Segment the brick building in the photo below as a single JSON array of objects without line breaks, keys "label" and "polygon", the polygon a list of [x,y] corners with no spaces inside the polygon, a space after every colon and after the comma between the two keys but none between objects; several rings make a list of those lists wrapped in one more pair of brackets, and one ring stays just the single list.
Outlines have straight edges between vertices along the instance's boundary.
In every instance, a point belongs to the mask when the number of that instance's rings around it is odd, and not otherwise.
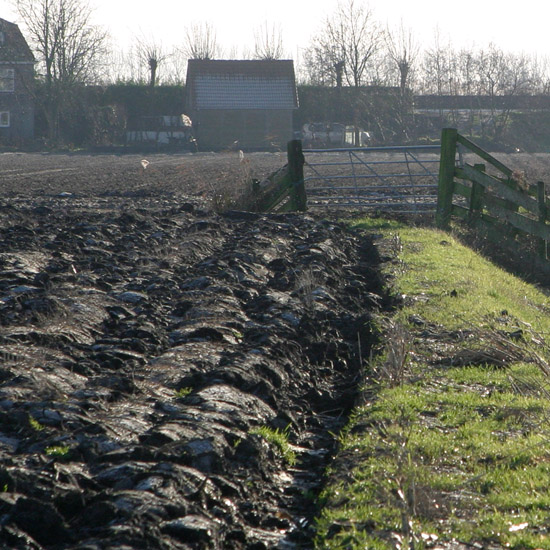
[{"label": "brick building", "polygon": [[0,19],[0,142],[8,143],[19,142],[34,138],[34,101],[32,91],[35,59],[28,45],[19,28],[16,24]]}]

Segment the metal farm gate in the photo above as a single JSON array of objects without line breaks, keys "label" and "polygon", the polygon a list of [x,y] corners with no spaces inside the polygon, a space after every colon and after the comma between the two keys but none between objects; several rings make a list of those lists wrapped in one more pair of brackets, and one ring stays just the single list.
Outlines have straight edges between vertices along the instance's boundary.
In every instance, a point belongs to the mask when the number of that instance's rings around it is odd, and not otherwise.
[{"label": "metal farm gate", "polygon": [[305,159],[304,170],[304,180],[308,207],[339,207],[354,208],[375,211],[385,211],[409,213],[427,213],[435,212],[437,200],[438,177],[440,154],[440,145],[434,146],[409,146],[330,149],[307,149],[303,151]]}]

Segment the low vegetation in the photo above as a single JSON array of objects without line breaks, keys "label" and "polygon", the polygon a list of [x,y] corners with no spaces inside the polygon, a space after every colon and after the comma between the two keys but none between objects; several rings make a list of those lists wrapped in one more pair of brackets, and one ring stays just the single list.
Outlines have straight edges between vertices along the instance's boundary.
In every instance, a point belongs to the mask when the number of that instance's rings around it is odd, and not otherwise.
[{"label": "low vegetation", "polygon": [[391,222],[365,218],[355,225],[375,232],[397,258],[387,268],[396,296],[401,297],[402,307],[389,319],[380,319],[382,347],[368,366],[368,377],[361,402],[340,439],[340,451],[329,472],[329,483],[321,496],[322,510],[318,518],[316,549],[462,548],[461,544],[479,548],[550,549],[549,527],[550,523],[550,399],[550,348],[546,342],[550,330],[549,299],[542,291],[505,272],[461,244],[450,235],[430,229],[414,228]]},{"label": "low vegetation", "polygon": [[289,466],[295,466],[297,459],[296,454],[289,441],[289,432],[290,424],[284,430],[274,429],[267,426],[261,426],[251,431],[252,434],[262,437],[284,460]]}]

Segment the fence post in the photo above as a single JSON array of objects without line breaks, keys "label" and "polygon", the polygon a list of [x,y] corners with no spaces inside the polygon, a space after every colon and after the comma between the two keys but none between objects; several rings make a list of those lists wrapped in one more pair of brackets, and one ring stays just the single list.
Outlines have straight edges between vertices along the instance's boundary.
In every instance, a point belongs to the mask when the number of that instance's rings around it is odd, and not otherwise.
[{"label": "fence post", "polygon": [[287,153],[289,172],[292,187],[290,192],[290,196],[294,210],[303,211],[307,210],[307,198],[305,189],[303,168],[305,160],[302,150],[302,144],[301,140],[290,140],[287,146]]},{"label": "fence post", "polygon": [[[540,181],[537,184],[537,195],[539,211],[539,221],[541,224],[545,224],[547,219],[548,211],[547,213],[546,196],[546,187],[544,182]],[[539,254],[542,259],[546,260],[548,257],[548,242],[543,239],[539,239]]]},{"label": "fence post", "polygon": [[438,194],[436,216],[436,225],[440,228],[445,228],[449,226],[452,209],[452,201],[454,188],[455,163],[458,131],[453,128],[443,128],[441,138],[441,149],[438,188]]}]

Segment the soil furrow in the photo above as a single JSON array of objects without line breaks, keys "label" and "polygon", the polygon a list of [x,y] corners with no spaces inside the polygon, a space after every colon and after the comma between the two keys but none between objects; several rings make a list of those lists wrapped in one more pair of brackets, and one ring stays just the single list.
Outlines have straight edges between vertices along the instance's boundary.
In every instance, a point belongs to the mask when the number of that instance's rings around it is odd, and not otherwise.
[{"label": "soil furrow", "polygon": [[244,549],[308,547],[312,537],[313,500],[334,450],[334,438],[354,403],[361,376],[360,357],[368,357],[372,342],[371,315],[386,305],[376,250],[368,238],[350,232],[342,225],[304,215],[261,215],[237,212],[216,215],[183,196],[155,195],[144,197],[81,198],[71,197],[20,198],[0,206],[0,488],[0,546],[8,548],[77,549],[133,548]]}]

